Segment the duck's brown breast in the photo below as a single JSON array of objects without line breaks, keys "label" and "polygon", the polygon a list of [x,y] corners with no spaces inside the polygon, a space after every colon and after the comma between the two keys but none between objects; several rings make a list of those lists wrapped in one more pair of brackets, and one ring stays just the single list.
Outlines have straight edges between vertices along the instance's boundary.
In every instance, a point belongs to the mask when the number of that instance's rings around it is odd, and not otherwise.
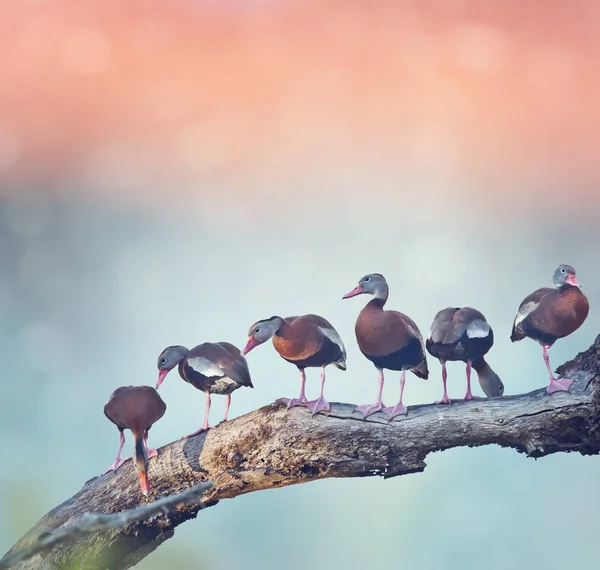
[{"label": "duck's brown breast", "polygon": [[299,318],[290,323],[285,322],[278,332],[273,337],[273,344],[278,353],[286,360],[296,361],[307,360],[319,350],[322,343],[322,337],[309,322]]},{"label": "duck's brown breast", "polygon": [[395,311],[382,311],[368,304],[361,312],[356,322],[355,330],[358,346],[363,353],[373,356],[383,356],[391,354],[402,348],[415,336],[410,329],[410,325],[404,315]]},{"label": "duck's brown breast", "polygon": [[531,324],[539,331],[557,338],[562,338],[571,334],[580,327],[588,316],[589,308],[589,303],[586,297],[579,288],[570,286],[552,295],[546,296],[531,315]]}]

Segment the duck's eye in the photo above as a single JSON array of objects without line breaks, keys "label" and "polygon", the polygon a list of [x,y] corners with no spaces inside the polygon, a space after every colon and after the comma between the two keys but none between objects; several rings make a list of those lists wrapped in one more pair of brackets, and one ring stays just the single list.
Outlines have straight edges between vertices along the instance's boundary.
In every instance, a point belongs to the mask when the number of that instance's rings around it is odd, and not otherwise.
[{"label": "duck's eye", "polygon": [[256,334],[260,332],[260,328],[258,326],[254,331],[255,335]]},{"label": "duck's eye", "polygon": [[160,364],[163,365],[167,363],[167,359],[164,357],[160,359]]},{"label": "duck's eye", "polygon": [[364,280],[364,282],[369,282],[371,278],[369,277],[365,277]]},{"label": "duck's eye", "polygon": [[561,269],[561,273],[564,273],[562,274],[566,273],[566,270],[563,266]]}]

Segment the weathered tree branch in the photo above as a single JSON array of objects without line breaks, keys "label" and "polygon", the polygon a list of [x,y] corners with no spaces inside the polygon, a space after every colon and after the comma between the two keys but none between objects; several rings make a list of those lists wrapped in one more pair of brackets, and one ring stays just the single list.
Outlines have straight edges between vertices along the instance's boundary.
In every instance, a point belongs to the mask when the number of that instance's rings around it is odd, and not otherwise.
[{"label": "weathered tree branch", "polygon": [[139,506],[129,510],[109,514],[85,513],[76,524],[69,526],[63,526],[49,534],[42,535],[37,541],[22,549],[14,552],[0,561],[0,570],[5,570],[44,551],[49,549],[66,540],[74,539],[89,533],[124,527],[129,523],[150,517],[158,513],[168,514],[169,509],[183,503],[198,505],[202,508],[200,499],[204,493],[213,487],[212,482],[206,482],[192,487],[179,493],[162,497],[153,502]]},{"label": "weathered tree branch", "polygon": [[[548,396],[543,388],[527,394],[496,399],[454,403],[449,406],[428,405],[410,406],[408,415],[389,422],[379,414],[363,419],[350,404],[333,403],[330,414],[312,417],[307,409],[297,408],[287,411],[283,405],[275,403],[225,423],[199,436],[174,442],[160,449],[158,458],[150,461],[149,474],[153,489],[149,500],[182,491],[210,479],[215,485],[205,496],[206,507],[215,504],[220,500],[263,489],[281,487],[329,477],[395,476],[422,471],[429,453],[461,446],[479,446],[493,444],[513,448],[532,457],[541,457],[552,453],[574,451],[584,454],[600,454],[600,335],[590,348],[559,368],[558,373],[576,380],[569,393],[559,393]],[[19,569],[62,568],[69,564],[74,568],[119,570],[130,568],[174,534],[175,527],[196,515],[200,506],[183,504],[151,519],[127,524],[124,528],[85,535],[74,541],[66,541],[14,567]],[[149,501],[140,494],[136,473],[127,462],[116,474],[92,479],[79,492],[44,516],[9,552],[14,552],[35,542],[41,534],[52,532],[64,525],[75,525],[86,512],[112,513],[132,508]]]}]

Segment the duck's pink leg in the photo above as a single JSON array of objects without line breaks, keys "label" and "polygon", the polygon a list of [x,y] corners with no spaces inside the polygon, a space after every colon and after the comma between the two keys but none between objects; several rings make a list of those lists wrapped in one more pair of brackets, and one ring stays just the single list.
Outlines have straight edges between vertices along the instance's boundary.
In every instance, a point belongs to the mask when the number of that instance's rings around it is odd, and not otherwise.
[{"label": "duck's pink leg", "polygon": [[467,361],[466,371],[467,381],[467,391],[465,395],[464,400],[468,400],[479,399],[478,397],[473,395],[471,391],[471,377],[472,367],[472,363],[469,359],[469,361]]},{"label": "duck's pink leg", "polygon": [[323,366],[321,373],[321,381],[320,396],[316,400],[310,401],[306,403],[306,407],[311,411],[313,415],[321,411],[330,411],[330,404],[325,400],[323,395],[324,391],[325,375],[325,366]]},{"label": "duck's pink leg", "polygon": [[111,471],[116,471],[123,463],[127,461],[130,457],[123,459],[120,458],[120,455],[125,442],[125,437],[123,431],[120,431],[120,444],[117,455],[116,460],[101,474],[103,475]]},{"label": "duck's pink leg", "polygon": [[403,369],[401,376],[400,385],[400,395],[399,402],[393,407],[387,407],[382,410],[388,416],[390,420],[399,415],[407,415],[407,407],[403,403],[403,395],[405,384],[405,377],[406,373]]},{"label": "duck's pink leg", "polygon": [[379,387],[377,399],[376,403],[368,405],[366,404],[357,406],[354,411],[362,413],[366,417],[375,413],[383,410],[384,406],[382,399],[382,395],[384,384],[384,374],[382,369],[378,369],[379,371]]},{"label": "duck's pink leg", "polygon": [[446,363],[445,360],[442,364],[442,376],[443,386],[444,392],[443,397],[441,400],[434,402],[437,404],[450,404],[452,400],[448,397],[447,390],[447,374]]},{"label": "duck's pink leg", "polygon": [[207,430],[211,427],[208,424],[209,413],[211,405],[211,400],[210,393],[207,391],[205,394],[206,398],[205,415],[204,422],[202,427],[196,431],[184,437],[183,439],[189,438],[199,434]]},{"label": "duck's pink leg", "polygon": [[217,425],[219,425],[227,421],[228,415],[229,410],[231,402],[231,394],[228,394],[226,398],[226,404],[224,417],[222,421]]},{"label": "duck's pink leg", "polygon": [[228,394],[226,398],[226,404],[224,417],[223,421],[227,421],[228,415],[229,410],[231,402],[231,394]]},{"label": "duck's pink leg", "polygon": [[543,356],[550,378],[550,382],[546,390],[548,394],[552,394],[559,391],[569,391],[570,386],[575,382],[571,379],[566,379],[564,378],[558,379],[554,377],[552,370],[550,366],[547,350],[552,345],[542,345],[543,351]]},{"label": "duck's pink leg", "polygon": [[281,398],[277,400],[287,405],[287,410],[293,407],[306,405],[308,401],[305,395],[305,389],[306,377],[304,369],[300,369],[301,379],[301,389],[299,398]]},{"label": "duck's pink leg", "polygon": [[144,436],[144,444],[146,451],[148,459],[152,457],[158,456],[156,448],[148,448],[147,442],[148,438],[148,431],[145,431]]}]

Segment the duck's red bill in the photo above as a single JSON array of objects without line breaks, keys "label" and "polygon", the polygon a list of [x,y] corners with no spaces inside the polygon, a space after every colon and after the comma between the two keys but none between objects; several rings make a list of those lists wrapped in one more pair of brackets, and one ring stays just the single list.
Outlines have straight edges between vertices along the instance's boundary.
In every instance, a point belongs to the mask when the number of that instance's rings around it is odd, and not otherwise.
[{"label": "duck's red bill", "polygon": [[139,473],[140,486],[143,494],[148,497],[150,490],[147,473]]},{"label": "duck's red bill", "polygon": [[159,370],[158,379],[156,385],[156,389],[158,389],[160,385],[161,385],[169,371],[167,370],[161,370],[163,369]]},{"label": "duck's red bill", "polygon": [[249,351],[256,347],[260,343],[255,339],[251,336],[248,339],[247,343],[242,352],[243,355],[247,354]]},{"label": "duck's red bill", "polygon": [[362,286],[359,284],[351,291],[345,295],[344,295],[342,299],[345,299],[353,297],[360,294],[364,293]]},{"label": "duck's red bill", "polygon": [[566,283],[571,285],[573,286],[580,287],[580,283],[577,280],[574,274],[570,273],[565,281]]}]

